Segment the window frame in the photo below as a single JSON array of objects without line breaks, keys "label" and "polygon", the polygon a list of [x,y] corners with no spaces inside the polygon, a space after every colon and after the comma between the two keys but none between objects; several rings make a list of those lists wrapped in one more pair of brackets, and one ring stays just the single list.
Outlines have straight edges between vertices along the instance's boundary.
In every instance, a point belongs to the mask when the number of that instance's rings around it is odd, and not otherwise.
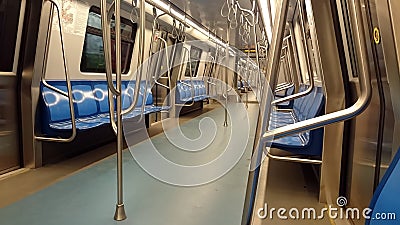
[{"label": "window frame", "polygon": [[[95,69],[95,68],[88,69],[86,64],[84,66],[85,58],[83,57],[87,57],[86,49],[87,35],[91,35],[102,38],[103,33],[101,28],[94,27],[89,25],[89,20],[92,12],[100,16],[101,14],[101,9],[93,4],[89,10],[87,21],[86,30],[84,38],[83,48],[82,50],[79,69],[82,74],[89,75],[96,75],[105,73],[105,64],[103,68],[99,68]],[[121,26],[127,26],[131,27],[132,31],[130,38],[122,34],[121,39],[122,51],[124,51],[124,42],[130,47],[127,50],[127,57],[125,61],[122,53],[122,57],[121,66],[122,71],[122,75],[127,75],[131,72],[132,62],[133,57],[134,53],[136,40],[136,36],[138,31],[138,23],[132,23],[128,18],[121,17]],[[115,48],[114,46],[115,40],[115,32],[112,27],[111,32],[111,36],[112,40],[111,48],[113,52]],[[113,73],[115,73],[114,62],[112,66]],[[115,60],[115,54],[112,54],[112,60]],[[104,58],[104,51],[103,53],[103,60]],[[112,18],[112,23],[114,20]]]},{"label": "window frame", "polygon": [[[190,57],[189,55],[190,61],[186,63],[185,77],[190,77],[190,68],[189,63],[196,63],[196,65],[194,69],[192,64],[192,72],[193,78],[198,77],[198,71],[200,67],[201,57],[203,53],[203,50],[197,47],[193,46],[191,46]],[[195,52],[192,50],[195,50],[199,55],[195,57],[194,58],[192,53]]]},{"label": "window frame", "polygon": [[14,51],[14,56],[12,70],[10,71],[0,71],[0,76],[15,76],[17,75],[18,65],[20,55],[20,51],[22,39],[23,26],[25,17],[26,4],[26,0],[21,0],[21,3],[19,13],[19,18],[17,31],[16,40]]}]

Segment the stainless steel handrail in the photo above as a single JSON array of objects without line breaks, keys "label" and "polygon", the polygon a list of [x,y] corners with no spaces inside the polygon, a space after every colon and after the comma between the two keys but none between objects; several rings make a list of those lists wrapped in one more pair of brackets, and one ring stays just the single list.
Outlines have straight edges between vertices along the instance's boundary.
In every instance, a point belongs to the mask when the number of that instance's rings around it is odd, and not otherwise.
[{"label": "stainless steel handrail", "polygon": [[270,104],[275,105],[286,102],[303,97],[311,93],[315,87],[314,81],[314,77],[312,67],[310,61],[309,51],[307,41],[304,24],[305,24],[304,14],[301,2],[302,1],[298,0],[300,17],[302,26],[302,31],[304,42],[304,46],[306,53],[306,55],[305,53],[308,74],[310,85],[304,92],[300,92],[286,97],[285,98],[277,99]]},{"label": "stainless steel handrail", "polygon": [[293,87],[294,85],[295,84],[291,84],[285,87],[280,88],[275,90],[275,93],[282,92],[280,91],[285,91]]},{"label": "stainless steel handrail", "polygon": [[[160,39],[163,42],[164,46],[164,50],[166,59],[167,67],[167,71],[169,83],[169,85],[171,85],[171,81],[170,68],[170,63],[169,56],[167,48],[168,48],[168,44],[166,40],[160,36],[156,38]],[[153,39],[154,37],[154,32],[156,23],[158,24],[157,20],[162,16],[167,15],[168,15],[167,13],[163,13],[159,15],[158,15],[154,18],[152,36]],[[157,81],[157,79],[154,75],[153,77],[155,84],[170,90],[172,88],[169,86],[167,86]],[[150,50],[151,52],[153,42],[151,42],[151,45]],[[151,63],[149,63],[149,66],[151,66]]]},{"label": "stainless steel handrail", "polygon": [[[144,49],[146,35],[145,32],[146,14],[145,9],[145,5],[146,1],[142,0],[141,2],[140,0],[140,23],[139,27],[140,29],[139,34],[140,32],[139,41],[139,55],[138,59],[136,80],[134,94],[131,105],[126,109],[122,111],[122,115],[126,115],[132,112],[135,108],[138,101],[138,99],[140,92],[140,83],[141,83],[144,71],[143,64],[145,57],[145,47]],[[138,121],[137,120],[138,123],[142,121],[143,117],[143,109],[142,112]],[[147,87],[147,82],[146,85]]]},{"label": "stainless steel handrail", "polygon": [[[171,87],[172,84],[171,79],[171,74],[170,63],[168,51],[168,45],[167,41],[163,38],[162,37],[158,37],[164,44],[165,58],[166,56],[167,72],[168,82],[169,86],[163,84],[159,82],[158,82],[156,78],[154,79],[156,84],[168,90],[169,90],[173,89]],[[169,95],[170,98],[172,98],[172,95]],[[172,101],[170,100],[169,102],[171,103]]]},{"label": "stainless steel handrail", "polygon": [[[109,11],[112,10],[107,8],[107,0],[101,0],[100,4],[101,12],[101,16],[102,36],[104,53],[105,65],[105,71],[108,89],[108,96],[110,116],[110,123],[112,127],[115,134],[117,135],[117,123],[115,117],[114,99],[114,95],[116,96],[121,95],[121,92],[115,88],[113,81],[112,74],[112,66],[111,43],[111,38],[110,23],[111,17]],[[112,7],[115,3],[114,1],[110,7]]]},{"label": "stainless steel handrail", "polygon": [[[140,95],[140,86],[142,79],[143,68],[139,66],[142,64],[138,62],[138,68],[140,68],[139,72],[140,76],[139,83],[137,78],[136,80],[135,87],[133,95],[133,99],[134,99],[131,104],[126,110],[122,112],[122,116],[128,114],[134,110],[136,109],[136,105],[138,100],[138,96]],[[141,104],[140,109],[139,119],[135,122],[140,123],[143,119],[143,117],[145,109],[145,103],[147,100],[147,95],[146,93],[149,85],[151,85],[149,81],[151,77],[150,69],[152,65],[151,60],[152,62],[152,57],[150,57],[148,64],[146,76],[145,86],[143,96]],[[157,15],[156,14],[155,8],[153,8],[153,12],[155,17],[153,22],[151,39],[152,38],[153,39],[156,29],[159,28],[158,18],[168,14],[164,13]],[[150,42],[150,46],[149,50],[151,56],[152,49],[153,45],[153,40]],[[157,82],[155,78],[155,83],[158,83]]]},{"label": "stainless steel handrail", "polygon": [[[279,9],[280,14],[276,14],[275,23],[273,27],[273,34],[269,56],[271,63],[269,63],[266,72],[267,76],[270,76],[271,81],[265,80],[265,86],[270,85],[273,92],[276,86],[275,84],[277,81],[276,77],[279,70],[279,66],[284,35],[289,5],[289,0],[282,0],[277,10]],[[265,91],[261,93],[260,99],[261,97],[260,117],[262,117],[260,123],[261,130],[259,138],[261,140],[263,133],[267,130],[269,121],[270,107],[270,102],[274,96],[271,96]],[[268,83],[271,82],[271,84]]]},{"label": "stainless steel handrail", "polygon": [[228,17],[227,21],[228,25],[227,32],[227,37],[226,53],[226,58],[225,77],[225,98],[224,117],[224,121],[223,126],[226,127],[228,126],[228,97],[229,89],[228,91],[229,86],[228,82],[228,76],[229,70],[228,72],[229,54],[229,50],[230,36],[231,22]]},{"label": "stainless steel handrail", "polygon": [[279,83],[276,87],[276,88],[280,88],[280,87],[289,85],[292,83],[285,82],[280,84]]},{"label": "stainless steel handrail", "polygon": [[[174,105],[180,106],[189,107],[194,105],[195,103],[195,95],[194,84],[192,78],[193,77],[192,70],[192,66],[191,59],[190,57],[191,53],[190,49],[185,46],[184,46],[181,48],[185,50],[185,52],[182,58],[182,62],[181,65],[182,65],[185,58],[186,58],[186,54],[188,56],[188,60],[190,76],[189,78],[191,85],[187,84],[183,82],[181,82],[182,85],[191,87],[191,92],[192,96],[191,99],[191,103],[189,104],[177,104],[177,103]],[[182,79],[182,74],[184,73],[181,73],[179,77],[180,79],[181,81]]]},{"label": "stainless steel handrail", "polygon": [[42,70],[41,79],[43,84],[50,89],[68,98],[69,102],[69,111],[70,109],[72,132],[70,138],[54,138],[39,136],[35,135],[35,139],[40,141],[55,142],[62,142],[60,143],[70,142],[74,140],[76,136],[77,131],[76,130],[76,126],[74,106],[73,96],[72,91],[72,87],[68,71],[64,41],[63,30],[59,6],[52,0],[45,0],[51,3],[51,10],[49,23],[48,30],[48,34],[46,42],[46,55],[44,58],[44,68],[46,68],[47,61],[47,57],[49,49],[51,33],[50,27],[53,20],[53,17],[52,17],[54,9],[55,8],[57,12],[59,31],[60,35],[62,55],[65,77],[67,85],[67,93],[53,86],[48,84],[45,79],[45,75],[46,69]]},{"label": "stainless steel handrail", "polygon": [[[120,91],[116,89],[113,83],[112,72],[112,65],[106,62],[110,62],[112,61],[111,44],[111,35],[110,28],[110,24],[111,16],[108,16],[111,14],[107,8],[107,1],[105,0],[101,0],[101,16],[102,28],[103,44],[105,60],[105,66],[107,83],[110,91],[115,95],[121,95]],[[111,6],[115,5],[114,1]]]},{"label": "stainless steel handrail", "polygon": [[[116,36],[115,40],[116,50],[116,77],[117,89],[120,94],[116,96],[117,108],[116,113],[117,111],[117,202],[114,217],[115,220],[120,221],[125,220],[127,217],[125,211],[124,203],[123,198],[123,167],[122,169],[123,161],[122,153],[123,147],[123,135],[122,112],[122,69],[121,67],[122,61],[121,30],[121,0],[115,0],[115,30]],[[109,39],[111,41],[111,35]]]},{"label": "stainless steel handrail", "polygon": [[278,89],[284,89],[293,85],[293,83],[288,83],[290,82],[285,83],[285,84],[278,87],[277,85],[275,92],[279,92],[280,90]]},{"label": "stainless steel handrail", "polygon": [[366,44],[366,39],[363,29],[362,31],[363,24],[361,7],[359,2],[353,0],[351,2],[355,23],[356,23],[354,35],[355,43],[359,59],[359,63],[361,68],[361,72],[359,78],[361,95],[354,105],[346,109],[331,113],[311,119],[265,132],[260,141],[264,144],[272,138],[276,139],[306,131],[315,129],[335,123],[342,122],[353,118],[361,114],[368,106],[370,102],[372,94],[371,79],[370,75],[368,54]]},{"label": "stainless steel handrail", "polygon": [[[123,199],[123,176],[122,166],[123,162],[122,160],[123,138],[122,115],[122,70],[121,65],[122,59],[121,52],[122,54],[121,37],[121,0],[117,0],[113,1],[107,10],[107,0],[101,0],[101,17],[102,35],[104,52],[106,76],[108,88],[108,95],[110,116],[110,120],[113,130],[117,137],[117,202],[114,217],[115,220],[120,221],[127,219]],[[111,37],[111,22],[113,13],[115,16],[115,27],[116,71],[116,86],[114,86],[112,66]],[[114,95],[116,98],[116,114],[115,116],[114,101]]]}]

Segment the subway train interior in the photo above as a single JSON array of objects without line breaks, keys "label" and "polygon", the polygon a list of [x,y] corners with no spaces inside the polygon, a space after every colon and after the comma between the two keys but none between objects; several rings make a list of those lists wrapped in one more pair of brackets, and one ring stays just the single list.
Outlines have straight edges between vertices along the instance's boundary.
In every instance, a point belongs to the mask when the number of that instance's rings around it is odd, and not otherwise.
[{"label": "subway train interior", "polygon": [[64,0],[0,0],[0,225],[55,225],[59,224],[96,225],[122,224],[135,225],[187,225],[346,224],[351,225],[400,224],[400,58],[400,0]]}]

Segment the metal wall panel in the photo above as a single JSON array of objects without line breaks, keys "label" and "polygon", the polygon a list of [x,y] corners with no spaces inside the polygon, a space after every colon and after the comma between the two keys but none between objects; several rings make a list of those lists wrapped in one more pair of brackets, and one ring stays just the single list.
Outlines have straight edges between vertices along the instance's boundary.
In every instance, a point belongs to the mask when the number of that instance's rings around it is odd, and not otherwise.
[{"label": "metal wall panel", "polygon": [[[319,58],[323,82],[326,94],[326,105],[325,109],[327,113],[338,111],[344,108],[345,104],[342,75],[339,58],[332,19],[330,1],[326,0],[311,0],[315,19],[315,24],[310,24],[310,29],[315,31],[315,35],[318,39],[319,55],[314,55]],[[330,204],[335,204],[339,194],[339,189],[342,151],[343,131],[343,123],[337,123],[325,127],[323,151],[323,162],[321,170],[321,180],[320,201]]]},{"label": "metal wall panel", "polygon": [[[353,207],[362,208],[368,207],[373,194],[377,149],[377,144],[379,128],[379,118],[380,104],[376,74],[372,73],[372,82],[373,94],[370,105],[364,113],[354,121],[353,126],[354,139],[352,157],[353,159],[351,163],[349,181],[350,188],[348,193],[349,197],[349,206]],[[399,147],[393,144],[393,140],[396,136],[395,127],[399,125],[395,116],[400,109],[393,110],[398,104],[396,101],[392,102],[392,98],[399,95],[393,95],[396,91],[399,92],[398,86],[399,82],[398,76],[399,74],[397,62],[393,56],[395,48],[393,40],[393,37],[387,2],[381,0],[377,5],[375,0],[369,0],[371,9],[371,13],[373,26],[381,28],[382,43],[376,45],[378,61],[380,65],[375,65],[372,56],[370,59],[371,71],[375,71],[374,66],[377,66],[381,74],[382,78],[385,100],[385,115],[383,139],[380,177],[382,177],[391,161],[393,153],[393,149],[397,149]],[[352,221],[357,225],[365,224],[363,220]],[[373,29],[366,24],[366,32],[370,31],[367,29]],[[389,79],[394,76],[398,78],[396,79]],[[370,56],[372,52],[373,51],[369,49]],[[358,86],[356,81],[354,87]],[[388,81],[393,80],[393,84]],[[359,94],[355,92],[355,97]],[[368,48],[372,48],[370,44]]]},{"label": "metal wall panel", "polygon": [[10,171],[14,169],[19,168],[20,165],[19,160],[18,125],[17,117],[18,113],[17,111],[16,84],[16,76],[5,76],[1,75],[0,78],[0,174]]}]

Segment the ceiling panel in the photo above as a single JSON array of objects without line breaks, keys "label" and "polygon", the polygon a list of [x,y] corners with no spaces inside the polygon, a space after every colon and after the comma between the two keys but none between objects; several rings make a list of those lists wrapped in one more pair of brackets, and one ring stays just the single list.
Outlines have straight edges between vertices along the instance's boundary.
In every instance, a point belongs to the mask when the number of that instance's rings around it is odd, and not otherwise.
[{"label": "ceiling panel", "polygon": [[[183,0],[171,0],[170,2],[177,6],[184,11],[189,15],[197,20],[197,21],[216,33],[219,36],[226,40],[227,24],[227,19],[222,17],[220,12],[225,0],[193,0],[189,1]],[[251,0],[239,0],[240,6],[251,9]],[[230,42],[234,45],[236,44],[240,44],[240,41],[235,41],[237,35],[235,30],[232,30],[231,38]]]}]

